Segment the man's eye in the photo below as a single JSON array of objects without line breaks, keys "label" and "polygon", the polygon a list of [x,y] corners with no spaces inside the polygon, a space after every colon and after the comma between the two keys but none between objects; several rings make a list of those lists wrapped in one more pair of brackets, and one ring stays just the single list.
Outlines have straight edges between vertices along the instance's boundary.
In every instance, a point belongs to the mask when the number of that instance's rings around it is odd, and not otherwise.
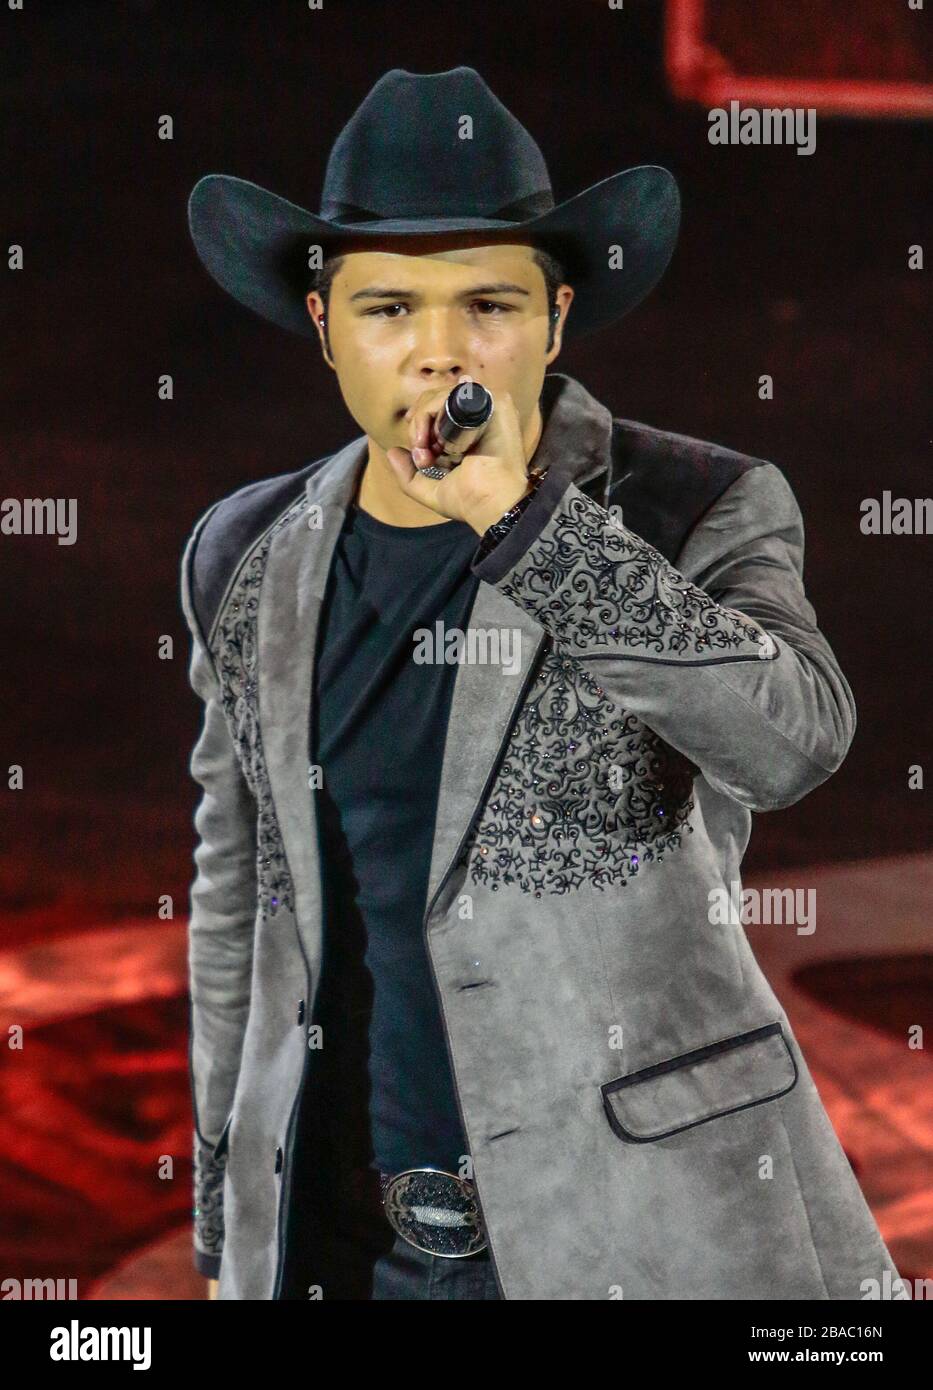
[{"label": "man's eye", "polygon": [[[385,316],[392,321],[399,316],[388,311],[408,307],[401,302],[396,303],[367,311],[367,316]],[[474,302],[474,306],[481,305],[493,310],[496,314],[482,313],[481,317],[489,317],[510,312],[512,307],[492,301],[480,300]]]},{"label": "man's eye", "polygon": [[404,307],[406,307],[398,302],[394,304],[367,311],[367,316],[382,316],[383,314],[387,314],[389,309],[394,309]]}]

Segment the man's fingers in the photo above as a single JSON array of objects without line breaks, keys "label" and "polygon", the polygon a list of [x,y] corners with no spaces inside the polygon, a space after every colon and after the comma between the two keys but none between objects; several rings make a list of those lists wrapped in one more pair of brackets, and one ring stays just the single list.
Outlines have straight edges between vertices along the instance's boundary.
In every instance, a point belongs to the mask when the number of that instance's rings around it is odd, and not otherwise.
[{"label": "man's fingers", "polygon": [[430,444],[432,418],[428,411],[422,410],[414,414],[411,424],[411,440],[412,450],[420,448],[428,448]]},{"label": "man's fingers", "polygon": [[387,450],[387,457],[394,469],[404,492],[414,499],[434,509],[439,510],[434,499],[441,480],[425,478],[417,469],[410,454],[405,450],[395,447]]},{"label": "man's fingers", "polygon": [[443,408],[449,392],[445,390],[441,392],[424,393],[409,409],[405,417],[410,419],[412,448],[431,448],[434,420]]}]

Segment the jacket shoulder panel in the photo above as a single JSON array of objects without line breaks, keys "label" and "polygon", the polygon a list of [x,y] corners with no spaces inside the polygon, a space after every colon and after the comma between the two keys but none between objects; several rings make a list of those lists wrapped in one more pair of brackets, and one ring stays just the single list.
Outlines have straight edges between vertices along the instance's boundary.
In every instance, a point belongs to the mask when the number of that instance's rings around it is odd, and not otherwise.
[{"label": "jacket shoulder panel", "polygon": [[274,521],[300,497],[311,474],[324,466],[333,455],[328,455],[299,470],[249,484],[213,504],[198,522],[193,533],[189,558],[188,585],[193,611],[206,647],[214,620],[227,588],[243,557]]},{"label": "jacket shoulder panel", "polygon": [[763,466],[768,462],[710,442],[625,419],[614,418],[612,429],[612,476],[604,505],[621,507],[623,523],[655,548],[672,564],[689,534],[703,515],[736,480],[751,469]]}]

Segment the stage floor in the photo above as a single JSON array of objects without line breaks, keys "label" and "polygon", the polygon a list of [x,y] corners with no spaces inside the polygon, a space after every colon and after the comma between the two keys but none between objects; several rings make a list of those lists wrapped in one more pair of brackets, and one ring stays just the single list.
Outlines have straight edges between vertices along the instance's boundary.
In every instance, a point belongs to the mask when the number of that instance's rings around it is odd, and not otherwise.
[{"label": "stage floor", "polygon": [[[192,1267],[190,1237],[191,1185],[185,923],[141,919],[44,938],[34,915],[22,928],[29,945],[0,953],[0,1015],[24,1027],[25,1048],[4,1051],[0,1072],[0,1180],[4,1194],[0,1231],[1,1267],[15,1277],[74,1277],[84,1299],[197,1299],[205,1296],[205,1282]],[[791,1020],[829,1114],[900,1271],[906,1279],[933,1276],[933,1066],[928,1051],[908,1047],[908,1029],[927,1020],[931,991],[931,957],[925,950],[933,908],[933,855],[911,855],[748,876],[743,887],[815,889],[816,929],[810,935],[780,924],[746,926],[753,949]],[[16,923],[7,919],[4,939],[16,938]],[[160,1176],[166,1157],[173,1158],[172,1176]]]}]

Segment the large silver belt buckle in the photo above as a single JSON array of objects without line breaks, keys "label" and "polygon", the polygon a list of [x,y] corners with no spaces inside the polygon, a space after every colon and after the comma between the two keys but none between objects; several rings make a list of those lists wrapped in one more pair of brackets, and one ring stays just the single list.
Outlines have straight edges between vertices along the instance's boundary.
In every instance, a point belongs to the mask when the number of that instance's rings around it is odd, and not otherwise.
[{"label": "large silver belt buckle", "polygon": [[435,1168],[417,1168],[396,1174],[383,1183],[383,1206],[390,1224],[403,1239],[419,1250],[445,1258],[463,1258],[486,1248],[485,1232],[473,1182]]}]

